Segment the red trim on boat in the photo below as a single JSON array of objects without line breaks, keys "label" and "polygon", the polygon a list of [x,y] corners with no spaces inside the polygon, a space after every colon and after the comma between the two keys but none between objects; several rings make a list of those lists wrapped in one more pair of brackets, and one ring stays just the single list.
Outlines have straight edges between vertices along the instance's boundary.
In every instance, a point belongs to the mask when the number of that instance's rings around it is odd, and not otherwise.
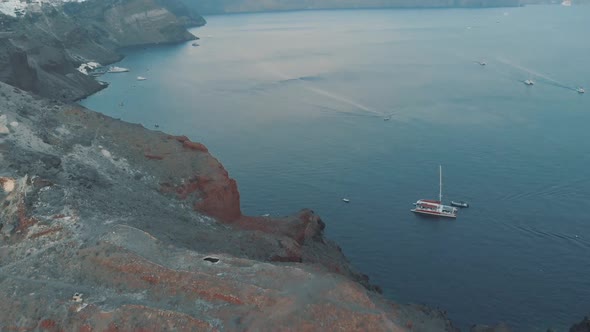
[{"label": "red trim on boat", "polygon": [[422,199],[419,201],[431,203],[441,204],[441,202],[437,200],[432,200]]},{"label": "red trim on boat", "polygon": [[422,207],[436,208],[440,205],[421,204],[418,204]]}]

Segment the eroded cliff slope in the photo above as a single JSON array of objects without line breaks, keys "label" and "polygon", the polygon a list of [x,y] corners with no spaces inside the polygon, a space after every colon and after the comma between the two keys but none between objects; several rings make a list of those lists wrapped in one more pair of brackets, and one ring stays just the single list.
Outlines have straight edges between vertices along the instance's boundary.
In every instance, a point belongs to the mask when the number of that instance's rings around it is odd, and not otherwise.
[{"label": "eroded cliff slope", "polygon": [[286,327],[291,330],[438,331],[456,330],[441,312],[423,307],[390,303],[378,294],[367,278],[352,269],[338,247],[323,236],[324,222],[309,209],[290,217],[258,218],[243,216],[240,210],[237,186],[222,166],[201,144],[119,121],[74,105],[48,101],[0,82],[0,260],[0,330],[74,330],[87,331],[147,329],[152,330],[173,330],[276,331]]}]

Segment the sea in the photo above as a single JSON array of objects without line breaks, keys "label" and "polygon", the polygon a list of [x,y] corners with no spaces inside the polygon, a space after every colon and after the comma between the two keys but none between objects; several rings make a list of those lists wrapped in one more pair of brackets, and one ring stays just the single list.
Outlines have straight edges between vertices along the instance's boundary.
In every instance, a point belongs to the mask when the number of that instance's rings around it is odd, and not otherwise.
[{"label": "sea", "polygon": [[[563,331],[590,313],[590,95],[576,92],[577,87],[590,88],[590,6],[539,5],[514,8],[474,9],[340,10],[299,11],[207,16],[208,25],[191,30],[200,41],[130,50],[118,65],[130,69],[130,73],[106,74],[99,78],[111,86],[81,102],[85,107],[156,130],[187,136],[206,145],[238,182],[244,214],[286,216],[309,207],[327,222],[327,236],[339,244],[354,266],[383,288],[384,296],[401,303],[419,303],[446,310],[453,323],[464,329],[475,323],[505,322],[516,331]],[[439,164],[442,168],[443,201],[466,200],[471,207],[460,210],[456,220],[421,217],[410,212],[416,199],[437,199],[439,191]],[[533,80],[533,86],[524,85],[524,80]]]}]

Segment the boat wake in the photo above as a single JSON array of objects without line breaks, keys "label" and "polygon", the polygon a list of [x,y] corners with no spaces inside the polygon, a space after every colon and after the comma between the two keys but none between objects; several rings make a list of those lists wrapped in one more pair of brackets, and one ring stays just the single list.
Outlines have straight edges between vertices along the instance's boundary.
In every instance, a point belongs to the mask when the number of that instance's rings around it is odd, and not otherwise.
[{"label": "boat wake", "polygon": [[582,180],[579,181],[562,183],[560,184],[555,184],[543,187],[536,190],[523,192],[514,193],[500,198],[503,201],[519,200],[538,199],[536,198],[551,199],[562,198],[587,195],[587,184]]},{"label": "boat wake", "polygon": [[323,112],[347,116],[355,117],[376,118],[380,116],[364,112],[358,112],[341,110],[333,107],[312,103],[307,103],[307,104],[320,110]]},{"label": "boat wake", "polygon": [[391,115],[380,112],[353,100],[335,93],[311,85],[312,82],[317,81],[318,76],[312,76],[292,77],[281,72],[275,69],[274,70],[267,67],[264,67],[266,71],[282,79],[282,82],[299,82],[301,87],[306,90],[317,95],[354,107],[356,109],[366,113],[372,114],[379,117],[391,116]]},{"label": "boat wake", "polygon": [[537,229],[527,226],[517,225],[506,223],[505,225],[522,233],[546,240],[553,240],[564,241],[569,244],[577,246],[581,248],[590,249],[590,241],[576,234],[570,234],[553,232],[545,231]]},{"label": "boat wake", "polygon": [[[497,57],[496,59],[498,62],[511,67],[527,73],[528,74],[535,77],[537,81],[541,81],[547,84],[555,86],[561,88],[573,91],[576,91],[576,88],[569,86],[550,77],[544,74],[539,72],[523,66],[501,57]],[[524,82],[524,80],[521,81]]]},{"label": "boat wake", "polygon": [[320,95],[331,99],[354,107],[365,112],[373,114],[376,116],[385,116],[385,114],[381,112],[376,111],[370,108],[352,100],[348,99],[344,97],[330,92],[319,88],[307,85],[304,85],[303,88],[318,95]]},{"label": "boat wake", "polygon": [[321,81],[323,77],[319,76],[301,76],[303,77],[292,78],[279,81],[282,83],[285,83],[301,81],[309,81],[307,82]]}]

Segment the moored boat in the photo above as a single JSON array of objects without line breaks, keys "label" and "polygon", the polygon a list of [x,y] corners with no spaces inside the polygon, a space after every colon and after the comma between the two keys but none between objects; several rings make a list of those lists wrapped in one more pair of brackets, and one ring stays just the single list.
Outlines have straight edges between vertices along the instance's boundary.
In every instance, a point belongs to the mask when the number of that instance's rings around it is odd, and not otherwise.
[{"label": "moored boat", "polygon": [[451,201],[451,205],[454,206],[465,208],[468,208],[469,206],[469,204],[467,202],[463,201]]},{"label": "moored boat", "polygon": [[114,66],[110,66],[107,72],[110,73],[118,73],[129,72],[129,69],[121,67]]},{"label": "moored boat", "polygon": [[410,211],[419,214],[442,217],[455,218],[457,217],[457,208],[450,206],[442,204],[442,166],[439,166],[439,200],[420,199],[415,204],[414,202],[415,208]]}]

